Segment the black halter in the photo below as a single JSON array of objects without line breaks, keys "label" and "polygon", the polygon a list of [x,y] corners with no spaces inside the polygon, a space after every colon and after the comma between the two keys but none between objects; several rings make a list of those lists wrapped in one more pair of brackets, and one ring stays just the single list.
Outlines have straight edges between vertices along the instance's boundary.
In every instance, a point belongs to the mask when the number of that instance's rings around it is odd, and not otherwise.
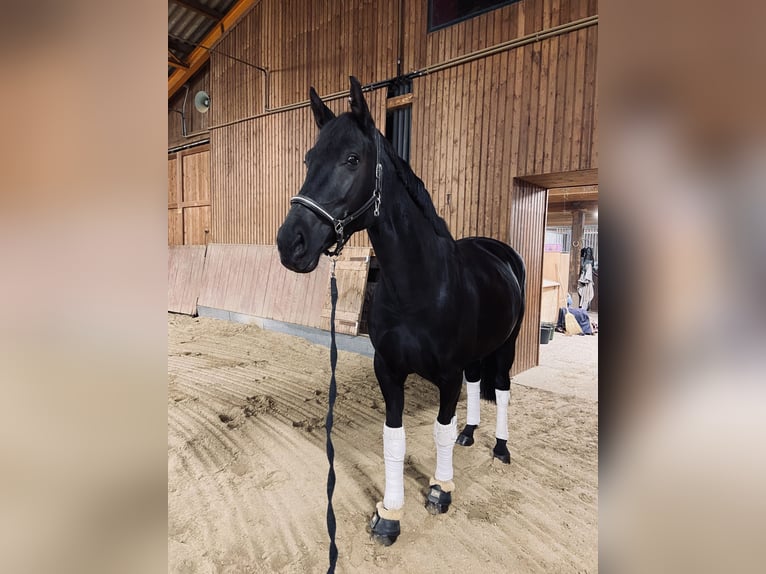
[{"label": "black halter", "polygon": [[313,200],[307,197],[299,195],[295,196],[290,199],[290,204],[295,204],[302,205],[330,223],[336,232],[336,245],[333,251],[328,250],[324,253],[331,257],[335,257],[339,255],[350,237],[345,235],[344,228],[350,223],[362,216],[370,207],[374,206],[374,215],[376,218],[379,214],[381,199],[382,166],[380,162],[380,157],[379,132],[376,131],[375,137],[376,151],[375,186],[371,196],[361,207],[351,214],[342,219],[335,218],[326,210]]}]

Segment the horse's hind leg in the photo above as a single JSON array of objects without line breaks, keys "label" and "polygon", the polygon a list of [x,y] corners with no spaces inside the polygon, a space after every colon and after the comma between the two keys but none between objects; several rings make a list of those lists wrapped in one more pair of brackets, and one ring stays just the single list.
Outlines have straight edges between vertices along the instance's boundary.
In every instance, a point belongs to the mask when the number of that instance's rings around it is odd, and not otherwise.
[{"label": "horse's hind leg", "polygon": [[474,444],[473,432],[480,425],[480,392],[481,364],[479,360],[470,364],[464,369],[463,380],[466,386],[467,396],[467,415],[466,424],[460,433],[457,438],[456,443],[462,446],[470,446]]},{"label": "horse's hind leg", "polygon": [[493,449],[493,456],[505,464],[510,464],[510,453],[507,448],[508,432],[508,407],[510,399],[510,379],[509,372],[514,362],[516,337],[512,335],[493,355],[496,364],[496,368],[494,385],[497,410],[496,427],[496,443]]},{"label": "horse's hind leg", "polygon": [[457,435],[457,424],[455,412],[461,389],[461,372],[459,371],[440,382],[440,408],[437,418],[434,422],[434,428],[433,433],[437,456],[436,467],[434,474],[430,481],[426,505],[427,510],[433,514],[446,513],[452,501],[452,492],[455,486],[453,480],[453,451]]}]

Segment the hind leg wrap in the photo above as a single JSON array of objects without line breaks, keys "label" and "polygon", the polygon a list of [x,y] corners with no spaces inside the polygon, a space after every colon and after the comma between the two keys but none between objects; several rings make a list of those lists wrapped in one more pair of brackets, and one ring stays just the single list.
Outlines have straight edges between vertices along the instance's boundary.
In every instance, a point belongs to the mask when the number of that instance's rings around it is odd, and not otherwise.
[{"label": "hind leg wrap", "polygon": [[510,397],[510,390],[499,390],[495,389],[497,410],[496,429],[496,438],[499,439],[508,440],[508,408]]},{"label": "hind leg wrap", "polygon": [[467,418],[466,423],[469,425],[478,426],[480,423],[480,381],[473,382],[467,381],[464,376],[464,381],[466,385],[467,397]]},{"label": "hind leg wrap", "polygon": [[404,503],[403,469],[406,450],[405,432],[403,427],[397,428],[391,428],[384,424],[384,437],[385,489],[383,505],[386,509],[391,510],[401,509]]}]

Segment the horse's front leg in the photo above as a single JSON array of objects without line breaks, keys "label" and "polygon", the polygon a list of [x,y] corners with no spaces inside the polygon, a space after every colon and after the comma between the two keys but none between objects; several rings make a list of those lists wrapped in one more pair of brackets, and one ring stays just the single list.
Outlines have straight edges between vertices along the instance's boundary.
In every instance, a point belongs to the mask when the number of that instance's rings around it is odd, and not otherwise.
[{"label": "horse's front leg", "polygon": [[457,423],[455,413],[462,385],[462,371],[458,371],[440,381],[440,406],[438,416],[434,423],[434,440],[436,448],[436,467],[434,475],[431,479],[427,496],[426,507],[431,514],[446,513],[452,501],[452,493],[455,487],[453,479],[453,451],[457,435]]},{"label": "horse's front leg", "polygon": [[406,450],[405,435],[402,418],[404,403],[404,384],[407,374],[397,373],[389,367],[377,352],[374,361],[375,372],[386,406],[386,419],[383,429],[383,438],[385,473],[385,491],[383,501],[377,503],[375,513],[370,522],[371,535],[376,541],[386,546],[393,544],[400,534],[400,522],[404,500],[404,478],[403,469]]}]

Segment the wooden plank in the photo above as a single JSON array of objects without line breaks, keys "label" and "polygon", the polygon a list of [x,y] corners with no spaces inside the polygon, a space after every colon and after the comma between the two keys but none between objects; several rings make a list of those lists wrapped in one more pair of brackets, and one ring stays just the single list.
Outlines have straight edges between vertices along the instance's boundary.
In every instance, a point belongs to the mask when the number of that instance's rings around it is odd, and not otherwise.
[{"label": "wooden plank", "polygon": [[182,210],[172,209],[168,209],[168,245],[183,245],[183,219]]},{"label": "wooden plank", "polygon": [[[540,49],[540,79],[538,101],[537,108],[535,114],[537,117],[536,126],[534,157],[531,167],[526,171],[529,173],[541,173],[544,165],[547,121],[547,109],[549,98],[549,93],[548,89],[550,68],[550,57],[551,41],[542,41]],[[548,2],[545,2],[546,10],[544,14],[544,18],[549,20],[550,15],[547,11]]]},{"label": "wooden plank", "polygon": [[574,101],[571,154],[569,165],[571,169],[576,169],[580,167],[581,163],[581,146],[583,134],[584,97],[587,33],[588,29],[577,31],[577,48],[575,58],[575,78]]},{"label": "wooden plank", "polygon": [[208,243],[211,217],[211,206],[205,206],[203,207],[192,207],[183,209],[183,241],[185,245],[204,245]]},{"label": "wooden plank", "polygon": [[386,101],[386,109],[389,111],[399,109],[411,105],[414,98],[414,93],[407,93],[397,96],[390,97]]},{"label": "wooden plank", "polygon": [[582,131],[579,169],[584,169],[595,167],[592,162],[594,118],[594,113],[596,94],[595,85],[596,65],[597,31],[597,27],[589,27],[586,33],[586,44],[583,101],[584,102]]},{"label": "wooden plank", "polygon": [[492,218],[490,213],[492,199],[496,191],[494,183],[491,178],[485,177],[485,174],[491,173],[492,166],[504,161],[497,154],[497,144],[504,131],[503,126],[499,124],[499,110],[504,106],[505,94],[500,94],[496,83],[498,78],[496,64],[498,58],[494,57],[476,63],[476,86],[477,90],[475,105],[472,110],[472,119],[475,123],[479,133],[475,134],[479,155],[474,154],[472,159],[476,173],[472,200],[467,207],[470,211],[469,217],[472,224],[472,235],[491,235]]},{"label": "wooden plank", "polygon": [[[539,103],[542,98],[540,93],[541,89],[541,71],[542,47],[540,43],[536,43],[528,48],[531,55],[531,87],[527,88],[530,92],[529,109],[527,122],[527,129],[525,151],[523,160],[525,165],[524,173],[534,173],[535,168],[536,150],[536,142],[538,123],[543,121],[543,116],[540,115],[539,108]],[[541,11],[538,17],[542,17]]]},{"label": "wooden plank", "polygon": [[168,202],[169,206],[180,201],[178,186],[177,170],[178,159],[174,157],[168,159]]},{"label": "wooden plank", "polygon": [[[512,104],[512,93],[509,93],[509,86],[513,85],[515,60],[511,53],[505,52],[492,59],[494,65],[488,72],[498,76],[496,105],[498,130],[492,139],[494,147],[489,156],[491,162],[487,170],[487,182],[482,185],[483,193],[488,194],[487,201],[491,201],[492,209],[496,214],[490,231],[491,236],[506,242],[508,241],[511,191],[506,182],[512,181],[511,171],[515,162],[511,156]],[[489,130],[487,126],[483,129]]]}]

